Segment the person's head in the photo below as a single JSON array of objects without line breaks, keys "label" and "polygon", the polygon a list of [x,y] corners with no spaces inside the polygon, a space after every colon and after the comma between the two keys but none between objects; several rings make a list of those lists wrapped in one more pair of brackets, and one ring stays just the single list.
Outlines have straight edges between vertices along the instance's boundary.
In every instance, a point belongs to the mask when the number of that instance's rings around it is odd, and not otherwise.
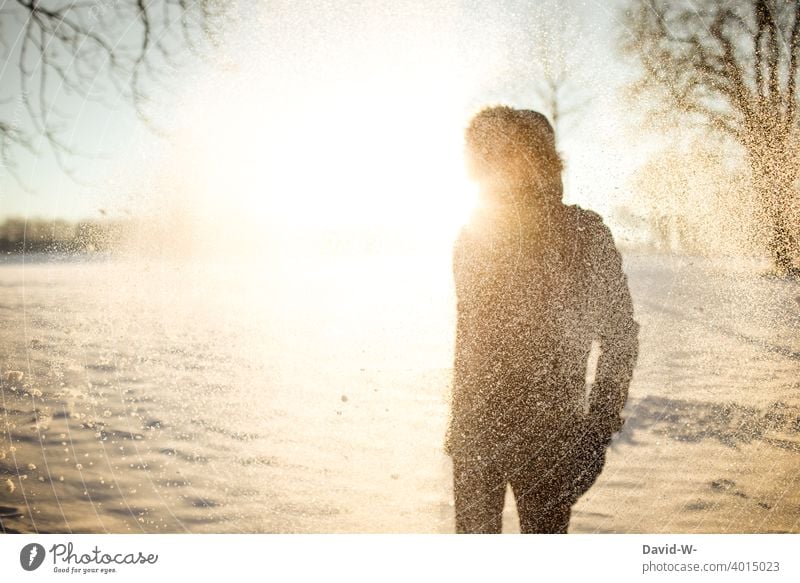
[{"label": "person's head", "polygon": [[494,106],[482,110],[472,118],[465,135],[467,164],[471,177],[481,184],[486,195],[490,196],[519,191],[528,192],[533,198],[526,200],[528,204],[547,203],[555,201],[534,198],[540,196],[561,199],[561,173],[564,166],[556,149],[553,128],[543,114],[534,111],[517,109],[506,106]]}]

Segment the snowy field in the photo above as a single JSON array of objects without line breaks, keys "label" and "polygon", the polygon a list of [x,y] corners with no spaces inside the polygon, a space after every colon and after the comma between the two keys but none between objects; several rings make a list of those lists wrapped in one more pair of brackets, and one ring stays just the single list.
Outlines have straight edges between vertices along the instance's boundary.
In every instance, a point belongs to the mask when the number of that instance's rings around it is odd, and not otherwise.
[{"label": "snowy field", "polygon": [[[443,452],[455,317],[448,259],[388,256],[274,261],[270,268],[193,262],[0,263],[0,365],[4,378],[0,395],[0,530],[11,532],[453,532],[451,464]],[[640,355],[626,411],[627,423],[614,442],[603,475],[575,508],[570,532],[717,532],[800,532],[800,285],[757,275],[764,266],[754,262],[629,255],[625,262],[641,328]],[[506,532],[517,530],[510,496],[505,519]],[[11,370],[25,373],[20,382],[6,375]]]}]

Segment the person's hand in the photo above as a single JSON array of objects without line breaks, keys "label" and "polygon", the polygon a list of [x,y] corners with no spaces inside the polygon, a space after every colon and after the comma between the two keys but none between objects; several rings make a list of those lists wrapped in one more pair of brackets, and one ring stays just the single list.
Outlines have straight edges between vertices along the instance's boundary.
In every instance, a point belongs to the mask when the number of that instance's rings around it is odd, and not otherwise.
[{"label": "person's hand", "polygon": [[606,451],[611,441],[612,432],[609,431],[609,427],[605,425],[590,424],[582,433],[575,446],[574,459],[575,459],[573,489],[575,501],[587,491],[594,484],[604,468],[606,456]]}]

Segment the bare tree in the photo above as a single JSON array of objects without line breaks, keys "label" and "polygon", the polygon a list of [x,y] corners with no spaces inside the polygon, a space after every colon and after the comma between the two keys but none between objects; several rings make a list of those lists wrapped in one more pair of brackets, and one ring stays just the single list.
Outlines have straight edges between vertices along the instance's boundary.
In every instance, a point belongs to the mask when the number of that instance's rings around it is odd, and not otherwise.
[{"label": "bare tree", "polygon": [[792,209],[796,202],[798,123],[798,76],[800,68],[800,0],[636,0],[627,13],[628,27],[624,49],[638,56],[645,72],[636,89],[657,95],[659,105],[679,114],[684,122],[700,125],[735,142],[744,150],[759,208],[759,220],[767,231],[767,247],[777,268],[785,274],[799,274],[797,225],[792,222]]},{"label": "bare tree", "polygon": [[530,59],[534,72],[535,82],[533,92],[540,111],[549,118],[554,128],[557,137],[572,129],[589,101],[584,78],[587,58],[585,51],[586,42],[579,42],[586,34],[580,18],[560,1],[551,1],[538,5],[538,11],[535,23],[531,28],[534,42]]},{"label": "bare tree", "polygon": [[2,70],[4,114],[0,114],[0,163],[14,174],[21,149],[37,155],[40,138],[51,148],[62,168],[68,171],[68,157],[75,152],[69,140],[69,128],[76,109],[86,100],[107,101],[110,95],[120,95],[133,104],[140,118],[149,122],[150,88],[170,78],[182,64],[182,56],[190,53],[201,55],[216,42],[229,12],[222,0],[8,0],[0,8],[0,44],[5,65]]},{"label": "bare tree", "polygon": [[553,126],[558,139],[575,128],[588,103],[592,76],[587,38],[589,34],[573,4],[567,0],[539,0],[532,2],[525,0],[507,0],[503,3],[507,19],[503,33],[503,66],[493,71],[505,85],[504,99],[513,99],[521,106],[533,108],[546,116]]}]

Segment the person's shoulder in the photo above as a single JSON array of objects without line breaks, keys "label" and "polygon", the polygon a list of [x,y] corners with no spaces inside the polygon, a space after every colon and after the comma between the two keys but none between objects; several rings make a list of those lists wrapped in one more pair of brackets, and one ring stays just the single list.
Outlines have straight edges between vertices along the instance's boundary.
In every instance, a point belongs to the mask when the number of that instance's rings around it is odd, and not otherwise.
[{"label": "person's shoulder", "polygon": [[462,259],[468,256],[474,255],[479,244],[480,240],[477,236],[476,231],[473,226],[468,223],[461,227],[454,241],[453,248],[456,259]]},{"label": "person's shoulder", "polygon": [[456,245],[476,245],[482,243],[487,237],[491,231],[490,222],[486,216],[478,212],[474,212],[461,227],[456,238]]},{"label": "person's shoulder", "polygon": [[475,232],[473,227],[469,224],[464,224],[459,230],[457,235],[455,239],[455,246],[459,247],[470,244],[475,238]]},{"label": "person's shoulder", "polygon": [[578,228],[602,230],[607,228],[600,214],[592,210],[584,208],[576,204],[565,207],[568,211],[575,221]]},{"label": "person's shoulder", "polygon": [[610,230],[603,220],[600,214],[592,210],[582,208],[578,205],[570,205],[566,207],[568,215],[570,216],[573,228],[586,240],[596,242],[604,241],[613,243],[613,237]]}]

